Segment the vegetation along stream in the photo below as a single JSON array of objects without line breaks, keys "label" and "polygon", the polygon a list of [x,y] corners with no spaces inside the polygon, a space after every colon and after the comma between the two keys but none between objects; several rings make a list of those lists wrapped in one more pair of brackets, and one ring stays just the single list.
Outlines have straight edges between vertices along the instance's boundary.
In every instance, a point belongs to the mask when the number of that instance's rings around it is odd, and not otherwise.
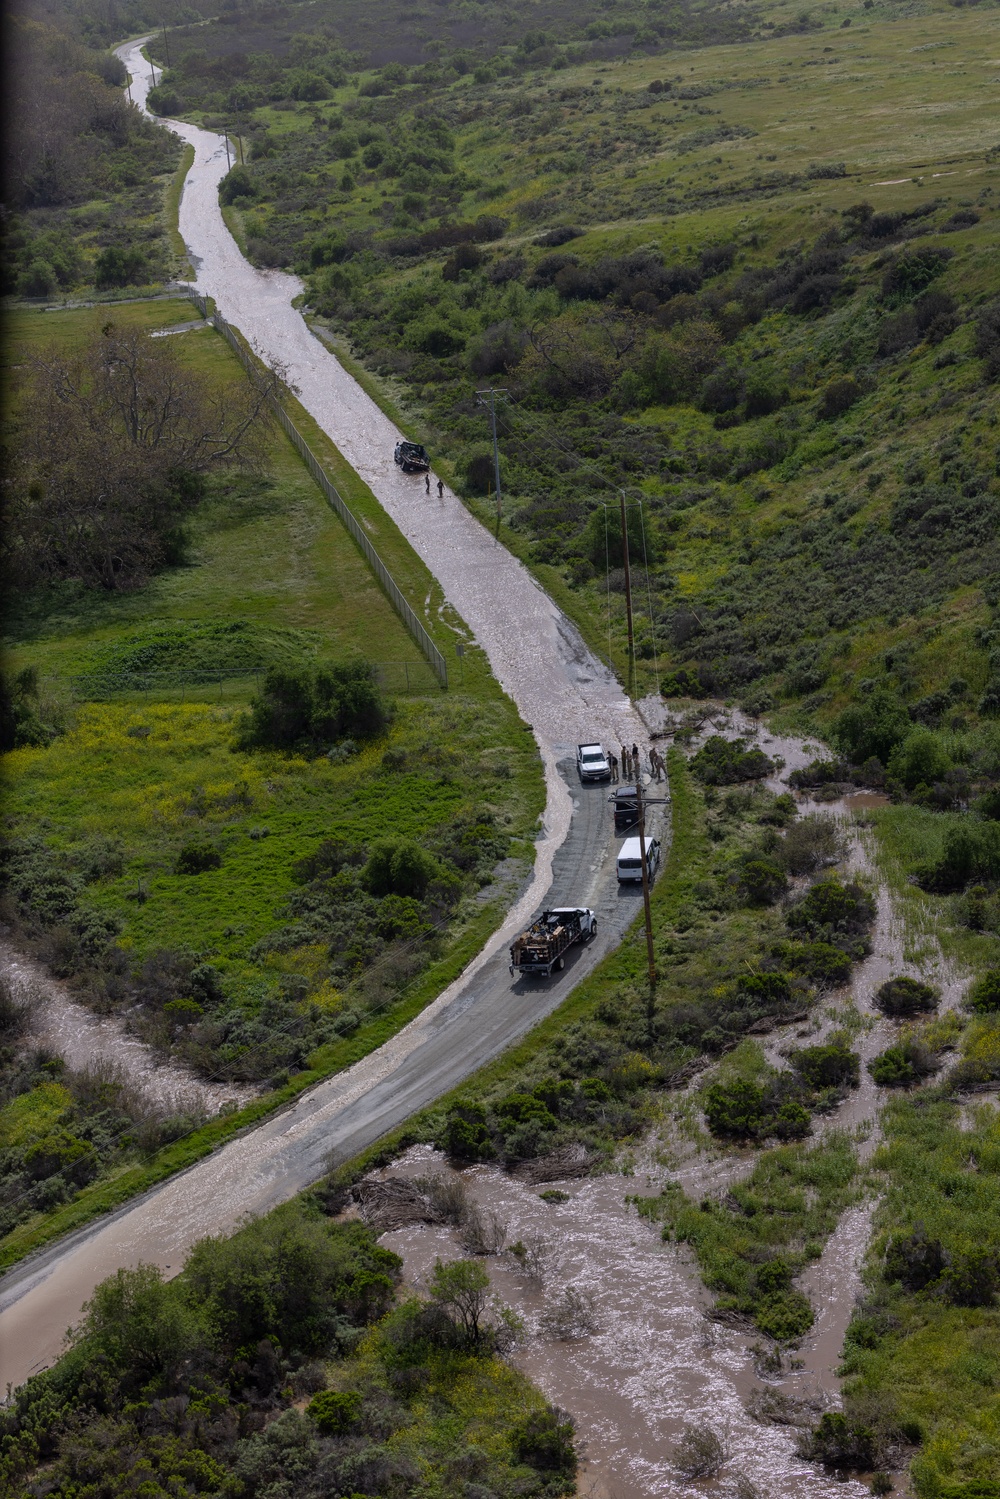
[{"label": "vegetation along stream", "polygon": [[[997,279],[996,5],[955,0],[581,1],[239,0],[18,0],[10,14],[3,230],[5,507],[0,880],[0,1387],[0,1490],[22,1499],[219,1499],[825,1498],[991,1499],[1000,1491],[1000,284]],[[619,884],[609,786],[579,782],[575,748],[589,740],[639,757],[664,858],[651,887],[648,946],[640,890]],[[544,902],[592,907],[598,934],[546,982],[511,976],[510,939]],[[449,669],[445,688],[278,423],[277,400],[307,440]],[[427,476],[393,461],[401,436],[427,448]],[[247,370],[210,318],[215,309],[257,355]]]}]

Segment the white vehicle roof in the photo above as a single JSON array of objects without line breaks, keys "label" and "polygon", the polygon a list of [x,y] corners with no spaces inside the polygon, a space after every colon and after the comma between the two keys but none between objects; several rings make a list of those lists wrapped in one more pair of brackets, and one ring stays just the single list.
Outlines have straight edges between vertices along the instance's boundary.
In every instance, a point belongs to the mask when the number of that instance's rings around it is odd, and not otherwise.
[{"label": "white vehicle roof", "polygon": [[[640,838],[635,836],[625,840],[619,850],[618,858],[640,858],[641,852]],[[651,836],[645,839],[647,856],[651,845],[659,841]]]},{"label": "white vehicle roof", "polygon": [[604,759],[604,752],[603,747],[599,744],[593,744],[582,744],[578,746],[580,753],[585,754],[591,752]]}]

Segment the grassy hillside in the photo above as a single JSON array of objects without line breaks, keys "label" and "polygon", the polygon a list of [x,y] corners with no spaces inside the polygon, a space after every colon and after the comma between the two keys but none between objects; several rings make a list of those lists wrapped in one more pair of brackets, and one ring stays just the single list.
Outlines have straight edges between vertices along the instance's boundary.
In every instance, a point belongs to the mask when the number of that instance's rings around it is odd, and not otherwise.
[{"label": "grassy hillside", "polygon": [[[473,390],[493,382],[507,389],[500,416],[510,537],[590,633],[625,663],[619,539],[603,508],[623,483],[644,510],[632,509],[633,561],[646,557],[637,654],[671,692],[730,692],[758,706],[791,701],[824,719],[850,696],[857,676],[883,673],[883,652],[906,653],[914,698],[960,677],[974,709],[993,670],[974,632],[987,621],[975,585],[997,570],[993,428],[994,166],[983,47],[997,23],[991,11],[909,14],[829,6],[789,35],[784,11],[755,17],[756,40],[579,63],[569,53],[538,58],[483,38],[483,65],[460,72],[445,48],[430,71],[393,64],[351,73],[320,38],[295,35],[286,54],[240,63],[222,32],[199,31],[171,75],[181,105],[212,111],[238,96],[250,162],[224,186],[254,259],[309,272],[310,303],[383,383],[385,395],[446,460],[473,505],[491,484],[486,419]],[[301,74],[311,58],[318,91],[306,100]],[[214,81],[228,68],[230,96]]]},{"label": "grassy hillside", "polygon": [[[537,817],[544,800],[537,751],[477,649],[468,648],[463,681],[443,693],[344,530],[285,438],[274,434],[266,474],[218,473],[190,519],[185,558],[132,592],[104,592],[69,580],[22,593],[8,612],[5,669],[25,724],[5,763],[4,919],[41,958],[102,1013],[128,1013],[130,1027],[163,1054],[172,1054],[208,1077],[260,1083],[274,1102],[383,1041],[452,978],[497,922],[515,882],[530,868]],[[168,1143],[198,1120],[153,1120],[120,1078],[110,1087],[16,1047],[4,1051],[4,1228],[37,1237],[43,1213],[84,1196],[103,1206],[101,1181],[128,1164],[132,1189],[185,1162]],[[363,659],[375,664],[390,700],[388,726],[330,753],[254,749],[245,742],[246,711],[268,668],[311,670]],[[75,349],[107,313],[15,314],[7,356],[13,377],[28,353],[52,342]],[[373,535],[417,609],[440,601],[426,571],[380,511]],[[239,368],[221,337],[197,325],[171,337],[184,366],[223,382]],[[119,311],[146,332],[178,325],[190,304],[156,302]],[[367,863],[381,847],[407,850],[410,874],[375,876]],[[64,1143],[25,1177],[26,1155],[41,1139]],[[434,633],[449,654],[459,624],[435,616]],[[348,497],[374,514],[378,507],[354,475]],[[494,866],[509,857],[508,879],[492,885]]]}]

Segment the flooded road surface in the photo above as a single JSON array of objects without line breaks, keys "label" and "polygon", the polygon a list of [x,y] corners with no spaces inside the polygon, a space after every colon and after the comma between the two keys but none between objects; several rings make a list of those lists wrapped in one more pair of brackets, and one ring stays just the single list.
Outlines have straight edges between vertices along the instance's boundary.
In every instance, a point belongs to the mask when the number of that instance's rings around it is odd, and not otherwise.
[{"label": "flooded road surface", "polygon": [[240,1106],[256,1096],[259,1090],[249,1085],[207,1081],[185,1068],[159,1062],[151,1049],[127,1031],[118,1017],[99,1017],[74,998],[67,985],[51,977],[46,969],[8,943],[0,940],[0,968],[16,985],[29,989],[35,998],[27,1043],[44,1047],[61,1057],[71,1069],[78,1070],[106,1061],[124,1069],[130,1080],[154,1106],[165,1114],[198,1113],[213,1115],[232,1106]]},{"label": "flooded road surface", "polygon": [[[256,271],[244,260],[222,221],[216,189],[227,167],[222,138],[179,123],[171,127],[194,146],[196,157],[181,202],[180,227],[198,270],[197,285],[267,358],[283,361],[302,402],[362,476],[441,583],[449,601],[475,633],[497,676],[535,732],[545,764],[549,801],[532,882],[503,927],[457,980],[409,1026],[375,1054],[296,1101],[288,1110],[132,1205],[38,1254],[0,1280],[0,1389],[57,1357],[64,1332],[98,1281],[123,1266],[150,1261],[175,1274],[192,1244],[206,1234],[230,1231],[248,1214],[268,1211],[438,1097],[537,1023],[615,945],[640,908],[637,892],[620,893],[614,875],[614,839],[606,786],[579,786],[571,758],[578,740],[647,742],[648,734],[611,672],[588,651],[581,638],[525,570],[446,490],[442,500],[426,498],[421,478],[401,475],[391,457],[398,432],[289,306],[300,285],[283,273]],[[598,911],[599,935],[588,947],[574,949],[563,972],[544,984],[513,982],[507,970],[508,942],[548,895],[548,904],[590,904]],[[144,103],[150,77],[137,42],[118,49],[133,76],[133,94]]]},{"label": "flooded road surface", "polygon": [[[606,745],[646,740],[646,731],[611,671],[589,651],[579,634],[527,571],[468,511],[447,486],[441,498],[426,495],[423,475],[405,475],[393,461],[394,446],[401,433],[312,331],[290,303],[303,289],[298,278],[281,271],[256,269],[246,261],[222,220],[217,188],[228,167],[223,137],[182,122],[164,121],[196,150],[180,203],[179,226],[196,270],[196,290],[214,298],[221,313],[249,339],[263,359],[280,361],[301,402],[363,479],[440,583],[447,598],[486,653],[495,674],[534,731],[545,760],[549,795],[546,821],[550,845],[557,845],[569,824],[571,809],[555,763],[582,740],[601,739]],[[132,95],[143,107],[150,84],[150,66],[141,58],[141,41],[117,49],[132,77]],[[536,901],[545,889],[548,847],[541,847]]]},{"label": "flooded road surface", "polygon": [[[553,858],[551,904],[589,903],[598,915],[598,936],[591,944],[568,951],[565,970],[546,981],[512,980],[505,946],[492,943],[452,985],[396,1036],[366,1059],[301,1096],[294,1104],[146,1196],[30,1258],[0,1279],[0,1390],[57,1358],[65,1332],[98,1282],[120,1267],[146,1262],[176,1274],[192,1245],[204,1236],[232,1231],[246,1215],[266,1212],[318,1180],[333,1164],[347,1160],[453,1087],[483,1063],[498,1055],[554,1008],[617,942],[640,908],[641,892],[616,885],[606,786],[571,787],[563,785],[576,810],[569,832]],[[526,916],[522,902],[505,924],[498,940],[506,944]],[[573,764],[564,762],[563,772],[574,778]]]}]

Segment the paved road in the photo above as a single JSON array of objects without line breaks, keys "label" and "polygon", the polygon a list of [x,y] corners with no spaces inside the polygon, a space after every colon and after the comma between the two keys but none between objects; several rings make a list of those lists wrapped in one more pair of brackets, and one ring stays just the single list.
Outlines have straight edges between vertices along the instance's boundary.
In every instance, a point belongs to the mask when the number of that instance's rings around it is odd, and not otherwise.
[{"label": "paved road", "polygon": [[484,956],[471,976],[463,976],[392,1041],[354,1067],[310,1091],[287,1110],[150,1193],[16,1267],[0,1280],[0,1389],[19,1382],[57,1358],[64,1334],[97,1283],[118,1268],[146,1261],[176,1274],[193,1243],[208,1234],[230,1232],[247,1215],[265,1212],[307,1187],[333,1166],[357,1153],[500,1053],[554,1007],[617,942],[642,905],[637,889],[619,890],[614,874],[615,839],[606,785],[578,786],[568,764],[563,764],[576,812],[568,835],[556,855],[549,904],[589,903],[598,913],[599,933],[593,944],[570,951],[565,971],[546,981],[513,980],[508,973],[506,944],[513,921],[504,928],[504,947]]},{"label": "paved road", "polygon": [[[473,630],[499,679],[533,727],[546,767],[548,803],[532,884],[503,927],[457,981],[400,1034],[373,1055],[299,1099],[291,1108],[151,1193],[12,1270],[0,1282],[0,1390],[51,1362],[94,1285],[119,1267],[150,1261],[175,1274],[193,1242],[207,1234],[230,1231],[246,1214],[262,1212],[286,1200],[498,1055],[557,1004],[618,940],[640,905],[640,892],[619,893],[613,870],[614,837],[606,786],[579,787],[570,757],[577,740],[600,738],[606,744],[647,738],[644,728],[616,681],[526,570],[477,522],[451,492],[431,501],[391,463],[396,429],[289,307],[300,283],[280,272],[258,272],[244,261],[221,220],[216,189],[226,163],[220,137],[180,124],[176,130],[194,144],[197,156],[181,202],[180,227],[198,267],[198,288],[216,297],[223,313],[266,354],[283,360],[304,404],[353,464],[441,583],[449,603]],[[596,908],[599,938],[585,949],[575,949],[565,971],[544,984],[511,981],[505,961],[511,936],[542,905],[585,903]],[[149,69],[135,61],[139,43],[119,49],[133,74],[133,93],[143,102]]]}]

